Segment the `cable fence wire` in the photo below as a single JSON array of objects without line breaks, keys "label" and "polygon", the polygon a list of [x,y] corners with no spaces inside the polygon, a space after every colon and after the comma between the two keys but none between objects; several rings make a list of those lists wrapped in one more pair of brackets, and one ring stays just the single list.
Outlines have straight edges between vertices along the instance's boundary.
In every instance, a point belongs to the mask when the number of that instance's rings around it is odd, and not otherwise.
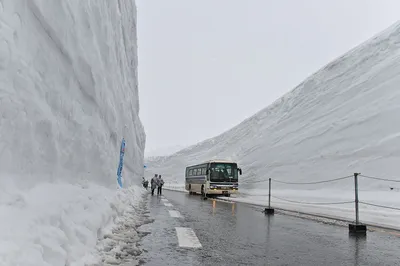
[{"label": "cable fence wire", "polygon": [[293,203],[303,204],[310,205],[330,205],[347,204],[356,202],[354,200],[352,201],[333,202],[305,202],[290,200],[287,199],[274,196],[271,195],[271,197],[277,199]]},{"label": "cable fence wire", "polygon": [[345,176],[343,177],[326,180],[313,182],[290,182],[282,181],[274,179],[271,179],[272,181],[283,184],[300,185],[304,185],[319,184],[324,183],[333,182],[350,178],[355,177],[352,175],[348,175],[350,176]]},{"label": "cable fence wire", "polygon": [[381,205],[369,203],[361,201],[358,202],[361,204],[362,204],[376,207],[388,209],[396,210],[400,211],[400,208],[393,207]]},{"label": "cable fence wire", "polygon": [[360,176],[365,178],[377,180],[389,182],[396,182],[400,183],[400,180],[390,179],[384,178],[380,178],[371,176],[359,175]]},{"label": "cable fence wire", "polygon": [[257,183],[268,182],[268,178],[267,180],[262,180],[250,181],[252,180],[249,181],[241,182],[241,184],[253,184]]},{"label": "cable fence wire", "polygon": [[[308,185],[325,183],[338,181],[350,178],[354,177],[352,176],[354,175],[350,175],[348,176],[337,178],[327,180],[312,182],[289,182],[272,179],[271,180],[277,183],[293,185]],[[240,183],[243,184],[253,184],[257,183],[268,182],[269,180],[267,179],[265,180],[259,180],[253,181],[253,180],[242,182]]]},{"label": "cable fence wire", "polygon": [[268,192],[267,194],[253,194],[246,192],[238,192],[239,195],[250,196],[261,196],[259,197],[269,196]]}]

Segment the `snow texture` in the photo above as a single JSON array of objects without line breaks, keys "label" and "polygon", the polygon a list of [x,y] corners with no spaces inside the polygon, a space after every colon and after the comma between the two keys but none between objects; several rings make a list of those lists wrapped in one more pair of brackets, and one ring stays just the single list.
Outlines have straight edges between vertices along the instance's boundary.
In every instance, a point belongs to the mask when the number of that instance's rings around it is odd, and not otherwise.
[{"label": "snow texture", "polygon": [[[92,256],[90,260],[94,262],[97,239],[102,237],[104,228],[112,228],[118,217],[123,217],[134,207],[129,199],[140,199],[142,191],[134,186],[143,173],[143,159],[145,136],[139,115],[137,72],[136,9],[135,1],[88,1],[0,0],[0,261],[0,265],[84,265],[84,259]],[[116,173],[119,157],[119,146],[123,136],[126,141],[126,149],[123,179],[125,187],[133,186],[123,191],[116,191]]]},{"label": "snow texture", "polygon": [[[274,103],[225,133],[182,150],[170,156],[152,158],[146,162],[150,173],[161,173],[165,180],[175,186],[183,185],[185,166],[213,159],[230,159],[238,162],[244,173],[240,180],[240,189],[249,199],[263,195],[262,201],[266,202],[268,191],[268,178],[291,182],[311,182],[349,176],[356,172],[370,176],[400,180],[399,172],[400,120],[400,91],[398,87],[400,80],[400,23],[396,23],[383,32],[355,48],[324,67]],[[291,200],[307,202],[333,202],[354,200],[354,178],[313,185],[289,185],[272,182],[272,194]],[[360,201],[400,208],[400,182],[387,182],[359,177]],[[398,211],[362,205],[360,216],[362,220],[366,210],[378,210],[372,219],[380,223],[387,221],[392,224],[394,215],[399,215]],[[350,208],[354,217],[354,204],[336,206],[328,211],[344,214]],[[299,205],[302,209],[315,210],[313,205]],[[382,212],[391,217],[386,219],[381,214]]]}]

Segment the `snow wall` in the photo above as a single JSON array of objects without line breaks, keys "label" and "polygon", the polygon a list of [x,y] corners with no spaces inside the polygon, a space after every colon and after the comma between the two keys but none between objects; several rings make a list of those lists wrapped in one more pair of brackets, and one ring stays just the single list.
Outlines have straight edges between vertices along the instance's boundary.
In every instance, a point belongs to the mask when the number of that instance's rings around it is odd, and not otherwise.
[{"label": "snow wall", "polygon": [[137,71],[136,22],[136,8],[133,1],[38,1],[10,0],[1,2],[0,9],[2,20],[0,47],[0,71],[1,79],[0,118],[1,136],[0,149],[1,175],[8,179],[13,179],[18,185],[31,186],[39,182],[64,180],[72,183],[84,179],[108,186],[114,185],[121,138],[125,137],[127,143],[125,158],[126,170],[124,176],[129,184],[134,174],[141,176],[143,151],[145,140],[142,126],[138,116],[139,111]]},{"label": "snow wall", "polygon": [[1,0],[0,5],[0,218],[0,265],[79,265],[82,258],[92,251],[105,226],[111,226],[132,202],[121,200],[125,194],[133,200],[142,192],[135,186],[124,192],[116,192],[116,177],[121,139],[126,138],[126,148],[123,178],[125,188],[138,183],[143,173],[143,158],[145,135],[139,116],[137,65],[136,7],[134,1],[109,0],[87,1]]}]

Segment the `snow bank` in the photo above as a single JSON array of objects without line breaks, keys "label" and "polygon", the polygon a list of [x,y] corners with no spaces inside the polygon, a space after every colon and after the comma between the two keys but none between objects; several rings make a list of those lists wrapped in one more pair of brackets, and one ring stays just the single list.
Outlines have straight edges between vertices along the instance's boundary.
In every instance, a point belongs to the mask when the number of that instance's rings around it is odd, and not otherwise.
[{"label": "snow bank", "polygon": [[174,191],[187,192],[185,188],[185,184],[171,184],[165,183],[165,185],[163,187],[164,189]]},{"label": "snow bank", "polygon": [[[82,265],[89,262],[99,262],[105,250],[96,251],[95,247],[99,239],[110,233],[115,224],[133,211],[141,215],[135,210],[142,199],[143,190],[138,188],[127,189],[117,192],[102,186],[94,185],[82,186],[63,184],[39,184],[28,191],[19,191],[14,188],[12,193],[1,197],[0,207],[1,219],[0,258],[0,265],[46,265],[50,266],[63,265]],[[140,219],[131,218],[131,223],[140,223]]]},{"label": "snow bank", "polygon": [[[382,33],[362,44],[336,60],[330,63],[274,103],[225,133],[182,150],[170,156],[153,158],[146,162],[149,172],[162,174],[167,182],[184,183],[185,166],[216,158],[236,160],[245,173],[240,180],[240,189],[256,195],[260,189],[264,195],[268,193],[268,178],[292,182],[311,182],[343,177],[358,172],[371,176],[400,180],[399,174],[400,118],[400,92],[397,87],[400,82],[400,24],[397,23]],[[343,191],[352,191],[355,182],[349,179],[336,182],[306,186],[274,184],[273,191],[280,190],[286,198],[295,200],[297,194],[303,194],[305,201],[313,201],[312,190],[325,191],[324,198],[339,202]],[[399,207],[400,187],[399,183],[360,178],[359,183],[361,190],[375,192],[382,197],[387,198],[386,204]],[[364,198],[361,194],[359,199],[378,204],[379,198]],[[392,215],[397,215],[395,210],[386,212]]]},{"label": "snow bank", "polygon": [[[126,215],[129,208],[133,208],[130,199],[140,200],[141,191],[133,186],[143,174],[144,131],[138,115],[139,111],[137,75],[136,18],[135,1],[84,1],[2,0],[0,4],[0,216],[0,265],[83,265],[83,261],[95,248],[97,238],[102,236],[104,226],[111,228],[117,217]],[[123,174],[125,187],[132,186],[131,190],[116,192],[116,172],[119,156],[119,145],[124,136],[126,141],[125,164]]]}]

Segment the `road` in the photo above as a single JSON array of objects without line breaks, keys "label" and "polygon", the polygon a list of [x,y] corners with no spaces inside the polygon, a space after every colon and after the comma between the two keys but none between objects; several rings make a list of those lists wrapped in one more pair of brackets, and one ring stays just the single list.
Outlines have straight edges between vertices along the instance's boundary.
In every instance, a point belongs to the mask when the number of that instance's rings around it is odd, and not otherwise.
[{"label": "road", "polygon": [[277,213],[272,216],[267,216],[261,212],[260,208],[245,204],[224,202],[210,199],[204,201],[198,196],[191,196],[182,192],[164,191],[162,197],[149,195],[149,210],[154,222],[139,229],[151,232],[140,243],[140,247],[146,251],[140,256],[145,265],[282,265],[400,265],[400,237],[386,233],[378,232],[368,232],[367,237],[359,237],[349,236],[347,227],[323,223]]}]

